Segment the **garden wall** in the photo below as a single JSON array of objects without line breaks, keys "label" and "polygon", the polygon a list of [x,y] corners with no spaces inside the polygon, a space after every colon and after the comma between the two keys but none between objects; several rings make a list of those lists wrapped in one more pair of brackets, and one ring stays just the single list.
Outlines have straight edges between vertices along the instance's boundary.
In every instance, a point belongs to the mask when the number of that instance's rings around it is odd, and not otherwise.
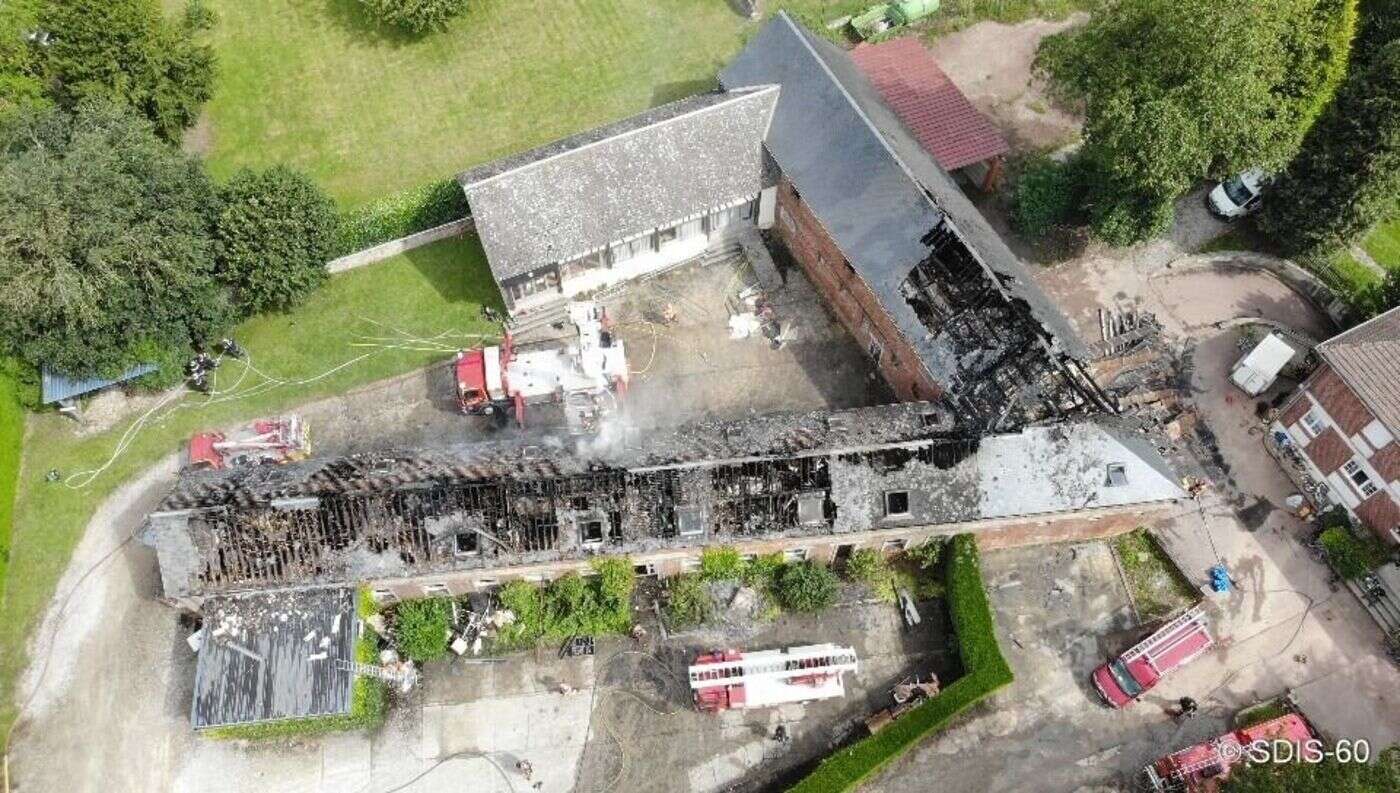
[{"label": "garden wall", "polygon": [[331,260],[327,265],[327,269],[332,275],[381,261],[406,252],[447,238],[464,234],[474,229],[474,222],[469,216],[452,221]]}]

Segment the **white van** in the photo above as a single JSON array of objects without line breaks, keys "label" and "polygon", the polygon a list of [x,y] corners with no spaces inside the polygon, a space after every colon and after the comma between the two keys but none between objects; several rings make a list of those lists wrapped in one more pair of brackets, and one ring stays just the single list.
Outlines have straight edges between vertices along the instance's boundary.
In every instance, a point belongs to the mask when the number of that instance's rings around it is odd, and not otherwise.
[{"label": "white van", "polygon": [[1220,183],[1207,195],[1206,204],[1210,212],[1221,219],[1232,220],[1252,213],[1259,207],[1263,187],[1268,184],[1271,177],[1260,169],[1250,169]]}]

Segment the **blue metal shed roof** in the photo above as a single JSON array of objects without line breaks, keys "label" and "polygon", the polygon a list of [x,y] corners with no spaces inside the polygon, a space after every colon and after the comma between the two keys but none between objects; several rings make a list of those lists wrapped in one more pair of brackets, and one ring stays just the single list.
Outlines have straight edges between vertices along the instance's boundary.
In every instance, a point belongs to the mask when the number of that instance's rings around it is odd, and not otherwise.
[{"label": "blue metal shed roof", "polygon": [[116,384],[128,381],[156,371],[158,367],[153,364],[138,364],[131,367],[114,379],[107,379],[96,377],[71,377],[54,372],[47,367],[42,368],[42,400],[44,404],[54,403],[86,394]]}]

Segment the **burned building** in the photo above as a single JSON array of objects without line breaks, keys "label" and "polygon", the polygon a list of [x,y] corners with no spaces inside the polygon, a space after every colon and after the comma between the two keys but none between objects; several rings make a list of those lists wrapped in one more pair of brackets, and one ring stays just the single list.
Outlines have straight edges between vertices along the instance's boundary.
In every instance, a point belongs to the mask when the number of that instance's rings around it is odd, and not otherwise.
[{"label": "burned building", "polygon": [[1076,421],[981,437],[962,435],[949,413],[933,403],[908,403],[869,408],[702,423],[666,433],[632,433],[566,447],[558,441],[484,443],[424,451],[373,454],[284,465],[187,474],[149,519],[141,538],[157,550],[166,599],[193,608],[208,597],[288,587],[367,584],[383,599],[463,593],[517,578],[544,579],[583,569],[594,555],[629,555],[643,573],[669,574],[692,568],[704,546],[727,543],[748,554],[783,552],[791,558],[832,559],[861,546],[893,549],[935,534],[975,531],[987,546],[1102,535],[1138,525],[1143,516],[1184,496],[1158,450],[1112,418]]}]

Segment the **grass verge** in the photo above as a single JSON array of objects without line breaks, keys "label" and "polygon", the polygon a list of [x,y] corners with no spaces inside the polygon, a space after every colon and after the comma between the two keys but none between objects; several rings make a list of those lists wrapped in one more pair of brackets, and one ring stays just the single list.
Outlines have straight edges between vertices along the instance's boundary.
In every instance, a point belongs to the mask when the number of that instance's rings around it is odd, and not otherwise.
[{"label": "grass verge", "polygon": [[965,675],[878,733],[841,750],[822,761],[816,770],[791,789],[794,793],[834,793],[851,790],[924,739],[945,727],[955,718],[1013,680],[1011,668],[1003,656],[996,636],[993,613],[983,584],[975,538],[968,533],[953,537],[946,566],[946,587],[949,608]]},{"label": "grass verge", "polygon": [[[119,486],[181,447],[190,434],[201,429],[227,426],[274,413],[422,367],[446,357],[441,353],[407,349],[378,350],[351,365],[337,368],[366,352],[350,345],[361,335],[387,335],[379,323],[400,327],[418,336],[493,332],[480,316],[481,303],[497,304],[498,298],[478,242],[471,238],[448,240],[336,277],[293,312],[254,318],[235,332],[258,370],[299,385],[248,387],[261,379],[250,373],[239,398],[217,400],[191,395],[173,404],[179,407],[150,422],[90,485],[80,490],[44,481],[43,472],[55,467],[65,476],[107,463],[129,421],[105,432],[79,437],[71,421],[51,413],[32,415],[24,456],[26,475],[19,481],[8,570],[0,612],[0,694],[6,707],[0,713],[0,726],[7,727],[15,715],[13,690],[17,676],[28,660],[26,645],[95,509]],[[219,370],[225,378],[237,375],[237,363]]]},{"label": "grass verge", "polygon": [[8,565],[16,487],[19,474],[24,430],[24,412],[20,404],[15,383],[8,377],[0,374],[0,580],[4,579]]},{"label": "grass verge", "polygon": [[1142,527],[1113,539],[1112,545],[1125,574],[1131,595],[1141,618],[1148,621],[1167,616],[1189,605],[1196,600],[1196,592],[1167,556],[1154,537]]},{"label": "grass verge", "polygon": [[1379,225],[1361,241],[1361,247],[1379,264],[1389,270],[1400,269],[1400,218],[1396,218]]}]

